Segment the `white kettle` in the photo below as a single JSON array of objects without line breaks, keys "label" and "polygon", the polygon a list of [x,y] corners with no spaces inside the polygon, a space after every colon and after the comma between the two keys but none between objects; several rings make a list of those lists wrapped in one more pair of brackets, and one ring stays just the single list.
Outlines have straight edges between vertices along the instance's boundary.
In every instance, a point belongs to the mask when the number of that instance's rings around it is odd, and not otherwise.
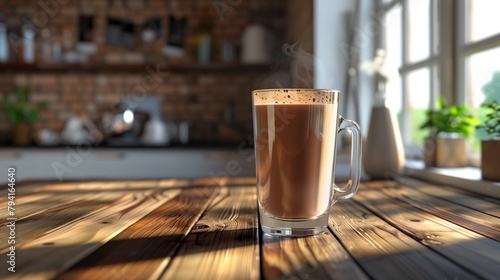
[{"label": "white kettle", "polygon": [[143,135],[141,139],[144,144],[151,145],[163,145],[169,143],[169,137],[167,127],[165,123],[158,117],[154,117],[148,121],[145,125]]}]

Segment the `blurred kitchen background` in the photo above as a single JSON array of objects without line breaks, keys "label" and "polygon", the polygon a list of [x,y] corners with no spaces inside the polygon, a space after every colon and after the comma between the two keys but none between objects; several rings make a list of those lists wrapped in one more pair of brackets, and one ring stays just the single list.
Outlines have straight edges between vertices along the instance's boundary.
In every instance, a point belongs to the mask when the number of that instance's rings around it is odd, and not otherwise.
[{"label": "blurred kitchen background", "polygon": [[[92,123],[104,136],[89,140],[98,145],[127,146],[188,144],[206,146],[237,145],[252,135],[250,91],[254,89],[274,87],[308,87],[340,89],[344,94],[344,115],[355,113],[365,132],[372,96],[372,78],[368,75],[356,75],[355,88],[349,85],[347,74],[351,57],[356,56],[356,62],[373,59],[375,39],[382,33],[381,26],[377,26],[373,34],[364,34],[373,22],[379,25],[378,18],[374,18],[375,1],[309,1],[259,0],[255,1],[163,0],[120,0],[66,1],[49,0],[8,2],[2,5],[1,17],[8,39],[3,48],[8,48],[0,67],[0,90],[6,95],[29,85],[30,103],[45,102],[47,108],[41,109],[38,121],[32,123],[30,141],[21,145],[77,144],[91,136],[78,133],[78,129],[90,130],[86,123]],[[0,124],[0,142],[6,145],[13,144],[12,123],[3,120]],[[350,48],[354,35],[359,37]],[[165,137],[155,135],[161,130]]]},{"label": "blurred kitchen background", "polygon": [[[368,135],[371,107],[376,104],[382,76],[385,96],[383,101],[396,115],[406,153],[417,159],[428,131],[420,129],[427,109],[436,107],[438,96],[444,96],[450,103],[463,103],[477,109],[486,97],[482,89],[500,68],[500,28],[495,23],[498,0],[360,0],[356,1],[300,0],[21,0],[0,2],[0,93],[11,98],[1,100],[0,111],[7,112],[7,103],[26,98],[30,112],[15,122],[2,112],[0,116],[0,163],[25,165],[25,178],[57,178],[57,162],[69,169],[58,169],[71,178],[113,176],[145,177],[204,176],[209,174],[250,175],[254,173],[251,155],[252,131],[251,90],[260,88],[291,87],[335,88],[342,91],[342,115],[360,122],[364,135]],[[185,168],[178,160],[194,150],[198,153],[184,164],[192,166],[192,160],[219,160],[218,166],[209,162],[196,170]],[[235,161],[243,171],[228,172],[227,161]],[[177,169],[169,173],[158,167],[166,160]],[[76,154],[78,164],[68,164],[68,155]],[[127,162],[133,167],[127,169],[120,165]],[[96,164],[103,159],[104,165]]]},{"label": "blurred kitchen background", "polygon": [[[30,102],[47,101],[47,110],[41,110],[39,121],[33,124],[32,145],[44,144],[38,133],[43,129],[59,137],[71,116],[92,121],[105,135],[104,143],[113,145],[172,144],[180,142],[203,145],[236,144],[247,138],[252,133],[250,92],[256,85],[257,81],[272,70],[284,42],[293,41],[294,34],[285,26],[293,19],[286,17],[294,7],[285,1],[221,1],[216,6],[213,1],[147,0],[37,1],[4,1],[0,10],[8,34],[15,34],[19,37],[10,36],[8,58],[1,64],[0,88],[1,92],[11,92],[28,84],[31,88]],[[154,118],[160,118],[167,126],[167,138],[144,135],[145,124]],[[10,125],[3,117],[0,126],[2,143],[10,143]],[[135,114],[133,119],[125,117],[124,124],[104,125],[102,121],[116,122],[128,106]],[[242,61],[242,47],[255,48],[263,53],[250,54],[246,61]],[[135,122],[140,131],[125,133],[127,121]],[[73,139],[61,139],[61,142],[77,143],[82,140],[73,134]],[[153,129],[162,129],[160,124],[153,124]],[[185,139],[179,140],[179,129]],[[125,99],[129,99],[127,104],[119,106]],[[33,32],[33,39],[24,39]],[[299,0],[294,5],[303,5]]]}]

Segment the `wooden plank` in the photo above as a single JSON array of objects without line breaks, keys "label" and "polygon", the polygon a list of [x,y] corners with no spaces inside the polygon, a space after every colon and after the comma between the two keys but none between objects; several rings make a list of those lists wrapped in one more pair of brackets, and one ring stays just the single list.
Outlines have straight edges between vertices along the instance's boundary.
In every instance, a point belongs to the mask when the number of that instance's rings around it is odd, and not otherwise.
[{"label": "wooden plank", "polygon": [[[115,191],[111,193],[106,193],[97,191],[80,194],[76,194],[72,192],[48,192],[29,194],[24,195],[15,199],[15,217],[20,220],[32,217],[43,212],[51,211],[55,209],[61,209],[67,207],[64,205],[70,205],[92,201],[111,202],[119,197],[131,193],[127,190],[125,191]],[[10,216],[6,210],[4,214],[0,214],[0,219],[5,219]],[[0,222],[1,226],[7,222]]]},{"label": "wooden plank", "polygon": [[[45,205],[49,205],[48,207],[52,206],[51,202],[55,201],[56,206],[61,201],[57,199],[54,199],[52,194],[46,193],[42,193],[38,194],[31,194],[22,196],[18,196],[14,199],[15,205],[14,204],[15,212],[15,216],[18,218],[27,216],[34,213],[42,211],[45,209]],[[2,211],[0,214],[0,220],[4,220],[10,216],[8,211]],[[6,201],[0,203],[0,204],[7,203]]]},{"label": "wooden plank", "polygon": [[[456,224],[476,232],[493,239],[500,241],[500,219],[491,215],[460,205],[454,203],[431,195],[425,194],[419,191],[414,187],[399,183],[394,183],[390,184],[372,184],[372,188],[378,188],[388,196],[399,199],[411,205]],[[440,192],[436,191],[436,195]]]},{"label": "wooden plank", "polygon": [[[15,217],[19,220],[34,216],[39,213],[48,211],[55,207],[64,207],[64,204],[72,204],[80,201],[91,200],[102,198],[102,193],[106,191],[106,196],[109,200],[116,193],[119,197],[134,191],[143,191],[147,189],[181,188],[189,186],[191,180],[179,179],[170,179],[166,180],[149,180],[127,181],[86,181],[64,182],[55,182],[51,181],[45,182],[20,182],[21,188],[16,189],[15,208],[16,210]],[[0,212],[0,219],[6,219],[10,214],[6,211]],[[5,224],[9,222],[1,222],[0,225]],[[5,196],[4,201],[8,199]]]},{"label": "wooden plank", "polygon": [[141,190],[180,188],[192,186],[191,182],[195,180],[181,179],[168,179],[166,180],[120,180],[106,181],[100,180],[78,181],[74,181],[50,183],[45,184],[32,187],[30,186],[25,186],[19,189],[23,193],[32,194],[30,193],[55,192],[65,192],[70,191],[75,193],[78,192],[82,193],[86,192],[103,191],[110,190],[108,191],[127,190],[131,191],[136,190],[141,191]]},{"label": "wooden plank", "polygon": [[158,278],[187,234],[215,196],[217,188],[208,188],[202,187],[185,189],[178,196],[157,208],[109,241],[82,261],[58,277],[60,279],[154,279]]},{"label": "wooden plank", "polygon": [[214,202],[197,223],[180,247],[177,254],[161,279],[260,279],[257,207],[256,186],[243,186],[241,187],[224,187],[219,194]]},{"label": "wooden plank", "polygon": [[342,246],[329,231],[320,234],[306,237],[294,238],[274,236],[263,234],[261,250],[262,259],[261,259],[263,275],[265,279],[370,279],[354,261]]},{"label": "wooden plank", "polygon": [[460,205],[500,218],[500,200],[481,196],[476,193],[470,192],[453,187],[441,185],[437,186],[437,185],[406,177],[400,177],[398,181],[409,187],[428,195],[437,197],[454,203]]},{"label": "wooden plank", "polygon": [[[28,180],[16,181],[15,183],[16,193],[20,190],[25,189],[29,190],[30,189],[40,187],[45,185],[49,183],[54,183],[54,181],[52,180],[34,180],[26,179]],[[6,191],[9,187],[6,181],[4,184],[0,184],[0,190],[2,191]],[[6,199],[7,198],[4,197],[0,198],[0,202],[2,202],[6,200]]]},{"label": "wooden plank", "polygon": [[392,198],[383,192],[383,187],[390,188],[386,182],[381,182],[378,187],[372,183],[364,183],[353,199],[358,202],[389,223],[411,237],[466,269],[486,279],[496,279],[498,276],[498,267],[500,267],[500,242],[487,238],[472,231],[465,229],[446,220],[423,211],[408,204],[398,199]]},{"label": "wooden plank", "polygon": [[446,168],[433,168],[427,169],[414,168],[406,167],[406,174],[421,180],[432,182],[438,184],[448,184],[466,191],[472,192],[481,195],[493,198],[500,199],[500,184],[495,182],[478,180],[474,180],[466,179],[451,175],[446,173]]},{"label": "wooden plank", "polygon": [[[193,183],[197,181],[197,179],[166,179],[160,180],[153,179],[149,180],[77,180],[73,181],[69,180],[61,182],[51,180],[43,181],[24,181],[16,182],[16,200],[25,196],[30,196],[36,194],[63,192],[81,193],[90,192],[104,191],[108,190],[113,191],[122,190],[135,191],[142,191],[148,189],[166,189],[192,187]],[[7,196],[3,197],[0,197],[0,203],[7,201]],[[7,189],[7,185],[3,186],[0,186],[0,189]]]},{"label": "wooden plank", "polygon": [[221,186],[243,186],[254,185],[255,187],[256,182],[256,178],[254,177],[202,177],[204,178],[199,178],[193,179],[190,183],[191,185],[198,186],[216,185]]},{"label": "wooden plank", "polygon": [[373,279],[473,279],[478,278],[423,245],[389,224],[359,204],[352,201],[341,201],[332,207],[330,217],[330,228],[346,249]]},{"label": "wooden plank", "polygon": [[[60,196],[54,199],[57,196],[52,196],[53,202],[48,204],[53,207],[42,208],[46,205],[44,203],[40,204],[35,208],[29,207],[25,210],[25,204],[17,204],[16,216],[18,220],[16,222],[16,244],[19,245],[26,241],[41,237],[49,232],[88,214],[101,211],[121,197],[128,194],[125,192],[104,193],[80,195],[76,196],[66,195]],[[11,221],[5,221],[0,228],[0,236],[8,236],[10,229],[4,226]],[[6,242],[0,244],[0,250],[4,250],[11,246]],[[25,214],[28,210],[33,210],[32,214]],[[22,216],[17,216],[22,213],[27,215]]]},{"label": "wooden plank", "polygon": [[44,279],[51,278],[68,268],[92,252],[122,231],[179,193],[178,189],[166,190],[145,191],[139,194],[131,193],[114,202],[87,215],[79,217],[70,222],[52,230],[39,238],[31,240],[16,246],[17,263],[18,271],[13,275],[4,270],[0,270],[0,277],[11,279],[27,278],[32,279]]}]

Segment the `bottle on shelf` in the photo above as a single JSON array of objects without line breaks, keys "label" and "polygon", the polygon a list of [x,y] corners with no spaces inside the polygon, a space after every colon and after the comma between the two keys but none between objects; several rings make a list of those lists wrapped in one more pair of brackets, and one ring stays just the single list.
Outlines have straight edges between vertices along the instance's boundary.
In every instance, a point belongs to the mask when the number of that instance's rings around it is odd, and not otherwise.
[{"label": "bottle on shelf", "polygon": [[28,64],[34,63],[35,57],[35,33],[33,29],[29,26],[24,26],[23,29],[23,58],[25,63],[30,63]]},{"label": "bottle on shelf", "polygon": [[213,52],[212,48],[213,44],[212,39],[213,38],[212,25],[209,19],[203,19],[198,27],[194,32],[195,44],[195,55],[197,62],[202,63],[209,63],[213,60],[212,53]]},{"label": "bottle on shelf", "polygon": [[41,33],[41,49],[42,61],[45,62],[51,62],[52,60],[52,50],[50,42],[50,32],[48,29],[44,29]]},{"label": "bottle on shelf", "polygon": [[7,31],[7,27],[4,15],[0,13],[0,62],[5,63],[3,62],[7,62],[9,59],[9,51],[8,42]]},{"label": "bottle on shelf", "polygon": [[56,42],[52,45],[52,61],[55,62],[61,62],[62,58],[62,49],[61,44],[62,43]]}]

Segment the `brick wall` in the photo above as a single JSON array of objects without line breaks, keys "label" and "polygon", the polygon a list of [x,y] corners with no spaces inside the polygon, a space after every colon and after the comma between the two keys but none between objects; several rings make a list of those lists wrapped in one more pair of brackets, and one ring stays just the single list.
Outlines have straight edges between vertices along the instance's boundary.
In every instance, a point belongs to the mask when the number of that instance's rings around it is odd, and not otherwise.
[{"label": "brick wall", "polygon": [[[73,46],[76,42],[78,15],[95,15],[94,41],[97,46],[97,53],[89,57],[89,63],[100,64],[118,63],[123,64],[142,61],[146,66],[170,60],[161,53],[168,29],[167,16],[173,14],[188,17],[188,34],[193,33],[204,17],[212,20],[214,41],[215,61],[219,60],[218,51],[223,43],[240,44],[241,33],[249,23],[256,22],[266,25],[276,36],[276,48],[278,52],[283,40],[285,0],[219,1],[225,4],[238,4],[226,11],[221,17],[213,5],[214,0],[184,0],[180,1],[168,0],[87,0],[83,1],[61,0],[41,0],[46,3],[56,3],[57,10],[53,16],[49,15],[46,26],[33,22],[50,31],[51,42],[62,42],[64,32],[69,31],[72,35]],[[194,70],[169,71],[169,76],[157,87],[147,92],[160,98],[165,118],[176,122],[189,122],[191,126],[191,140],[197,142],[239,142],[252,134],[250,91],[256,87],[256,81],[267,74],[267,70],[226,71]],[[29,82],[32,88],[31,101],[49,101],[49,109],[41,113],[40,121],[34,125],[35,129],[47,128],[57,132],[62,131],[65,121],[73,115],[89,114],[88,103],[99,109],[90,116],[97,123],[103,111],[111,111],[118,100],[130,94],[133,87],[141,84],[143,77],[149,73],[145,70],[113,72],[103,70],[85,71],[66,71],[0,71],[0,92],[8,92]],[[106,20],[108,16],[130,20],[139,25],[151,18],[162,18],[162,37],[149,45],[138,44],[136,48],[130,49],[105,45]],[[19,0],[0,6],[0,12],[6,15],[9,31],[19,32],[20,18],[24,15],[36,22],[36,14],[45,10],[37,4],[39,0]],[[0,142],[9,138],[9,125],[3,116],[0,119]],[[143,3],[142,8],[124,8],[125,3]],[[39,64],[42,49],[37,46],[35,58]],[[229,111],[235,112],[233,122],[229,121],[227,117]],[[193,57],[187,56],[184,60],[193,62]],[[11,55],[14,62],[19,58]],[[37,40],[41,37],[38,31]]]}]

